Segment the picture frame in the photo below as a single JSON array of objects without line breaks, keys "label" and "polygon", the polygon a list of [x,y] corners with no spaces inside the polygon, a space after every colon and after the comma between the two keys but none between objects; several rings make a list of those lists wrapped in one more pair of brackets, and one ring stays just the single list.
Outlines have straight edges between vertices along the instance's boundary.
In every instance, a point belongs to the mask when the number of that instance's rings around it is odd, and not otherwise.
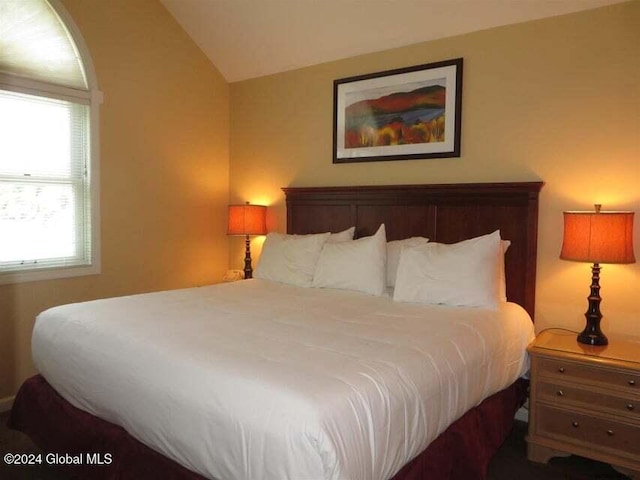
[{"label": "picture frame", "polygon": [[334,80],[333,163],[345,163],[437,158],[460,157],[463,58],[437,62]]}]

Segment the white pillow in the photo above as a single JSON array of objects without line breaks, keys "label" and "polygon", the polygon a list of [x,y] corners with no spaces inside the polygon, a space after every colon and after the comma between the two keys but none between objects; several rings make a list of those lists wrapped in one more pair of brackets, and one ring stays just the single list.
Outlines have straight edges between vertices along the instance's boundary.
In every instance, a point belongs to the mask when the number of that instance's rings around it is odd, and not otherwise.
[{"label": "white pillow", "polygon": [[[331,233],[327,240],[327,242],[333,243],[353,240],[354,233],[355,231],[355,227],[350,227],[350,228],[340,232],[335,233]],[[316,234],[287,234],[272,232],[269,235],[274,238],[285,239],[294,237],[298,238]]]},{"label": "white pillow", "polygon": [[405,247],[401,252],[393,300],[418,303],[497,308],[500,299],[499,269],[502,250],[499,231],[454,244],[429,243],[416,247]]},{"label": "white pillow", "polygon": [[359,291],[373,295],[381,295],[385,292],[386,284],[385,278],[386,272],[386,234],[384,224],[382,224],[375,235],[347,242],[335,243],[325,243],[316,266],[312,284],[315,287],[333,288]]},{"label": "white pillow", "polygon": [[311,286],[316,264],[323,246],[329,237],[329,233],[306,235],[285,235],[277,233],[269,233],[266,238],[259,261],[254,273],[254,277],[304,287]]},{"label": "white pillow", "polygon": [[422,245],[428,242],[430,239],[423,237],[411,237],[406,239],[391,241],[387,242],[387,261],[386,278],[388,287],[395,287],[398,265],[401,249],[404,247],[412,247]]},{"label": "white pillow", "polygon": [[355,227],[350,227],[350,228],[340,232],[336,233],[332,233],[327,241],[327,242],[331,243],[335,243],[353,240],[354,233],[355,231]]}]

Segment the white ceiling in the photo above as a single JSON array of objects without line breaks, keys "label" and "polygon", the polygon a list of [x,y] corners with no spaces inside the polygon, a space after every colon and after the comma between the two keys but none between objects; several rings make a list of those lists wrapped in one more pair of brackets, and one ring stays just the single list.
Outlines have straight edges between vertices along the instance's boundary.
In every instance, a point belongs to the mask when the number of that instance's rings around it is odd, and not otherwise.
[{"label": "white ceiling", "polygon": [[354,56],[494,27],[594,8],[618,2],[622,0],[160,0],[220,71],[227,81],[234,82]]}]

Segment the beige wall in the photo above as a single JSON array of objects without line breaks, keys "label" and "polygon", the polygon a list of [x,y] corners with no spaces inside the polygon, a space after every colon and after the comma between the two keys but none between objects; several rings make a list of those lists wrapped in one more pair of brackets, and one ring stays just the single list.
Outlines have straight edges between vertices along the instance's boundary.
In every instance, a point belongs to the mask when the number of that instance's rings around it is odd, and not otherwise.
[{"label": "beige wall", "polygon": [[[283,231],[285,226],[282,186],[526,181],[545,180],[541,198],[536,325],[539,330],[551,326],[583,329],[590,276],[589,265],[558,260],[562,237],[562,210],[588,209],[598,202],[611,209],[632,209],[640,214],[640,63],[637,50],[640,43],[640,0],[600,9],[449,38],[232,84],[231,89],[231,155],[230,200],[260,202],[275,206],[270,210],[269,227]],[[461,158],[332,165],[332,81],[339,78],[442,60],[464,56],[462,143]],[[602,271],[603,329],[612,336],[628,333],[640,337],[640,265],[605,265]],[[230,251],[230,266],[242,268],[242,242],[233,240]],[[636,218],[635,251],[640,261],[640,218]],[[261,240],[256,240],[253,254],[257,255]]]},{"label": "beige wall", "polygon": [[0,398],[14,394],[22,380],[33,372],[30,357],[30,340],[35,314],[51,306],[96,298],[204,284],[219,280],[227,269],[228,241],[225,234],[229,167],[229,88],[223,78],[157,0],[62,0],[78,26],[91,52],[104,100],[101,110],[101,204],[102,274],[93,276],[0,286]]}]

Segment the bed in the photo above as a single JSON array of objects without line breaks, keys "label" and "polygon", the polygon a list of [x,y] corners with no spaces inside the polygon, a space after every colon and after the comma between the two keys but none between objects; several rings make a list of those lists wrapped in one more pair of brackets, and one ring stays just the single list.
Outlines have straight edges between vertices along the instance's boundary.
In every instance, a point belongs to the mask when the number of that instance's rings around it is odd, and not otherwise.
[{"label": "bed", "polygon": [[[48,325],[57,317],[57,326],[34,335],[34,358],[42,373],[26,381],[17,396],[9,426],[27,432],[44,451],[108,453],[109,464],[68,466],[81,478],[202,478],[198,473],[211,478],[483,478],[489,459],[506,435],[525,391],[521,379],[504,385],[508,370],[523,369],[515,351],[524,347],[506,318],[534,312],[538,193],[542,183],[527,183],[370,187],[286,188],[288,233],[299,235],[342,231],[354,225],[357,238],[370,238],[383,223],[388,241],[424,235],[434,242],[449,244],[498,230],[512,242],[504,258],[508,301],[492,314],[482,309],[441,309],[438,315],[452,315],[449,332],[437,333],[432,324],[421,320],[422,306],[409,304],[399,306],[386,296],[374,297],[327,289],[294,288],[263,280],[110,299],[63,307],[47,312]],[[405,363],[417,364],[422,375],[440,378],[440,367],[426,368],[434,357],[447,357],[447,349],[472,369],[458,371],[453,359],[446,364],[468,383],[444,380],[433,401],[442,403],[446,413],[429,413],[425,407],[429,391],[415,395],[420,404],[406,403],[415,380],[405,381]],[[467,352],[486,327],[482,342],[493,343],[512,360],[495,360],[502,383],[482,377],[482,363],[492,363],[492,352],[477,362]],[[216,324],[210,333],[189,334],[187,326],[211,321],[202,311],[215,311]],[[502,315],[504,328],[490,329],[488,316]],[[184,351],[162,364],[170,338],[172,347]],[[411,419],[400,433],[388,426],[397,424],[397,415]],[[195,382],[198,389],[211,382],[203,397],[188,393]],[[211,411],[229,411],[233,421],[211,415]],[[361,410],[356,404],[366,395],[376,397]],[[181,406],[188,403],[200,413],[188,416]],[[135,361],[125,360],[121,350],[138,353]],[[396,377],[380,376],[383,370],[397,371]],[[348,417],[356,418],[356,427],[346,427]],[[251,371],[250,382],[236,382]]]}]

